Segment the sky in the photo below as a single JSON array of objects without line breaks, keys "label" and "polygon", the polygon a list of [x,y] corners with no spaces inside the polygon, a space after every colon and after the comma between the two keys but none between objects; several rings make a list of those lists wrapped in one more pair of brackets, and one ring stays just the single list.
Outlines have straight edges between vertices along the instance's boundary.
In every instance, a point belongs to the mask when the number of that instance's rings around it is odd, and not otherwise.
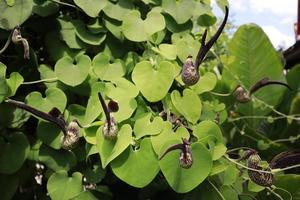
[{"label": "sky", "polygon": [[[285,49],[294,44],[295,42],[294,28],[294,24],[297,20],[297,0],[229,0],[230,10],[230,17],[233,24],[238,26],[247,23],[255,23],[261,26],[270,39],[274,47],[277,48],[280,46]],[[217,16],[222,16],[220,10],[213,0],[213,7],[215,13],[216,11]]]}]

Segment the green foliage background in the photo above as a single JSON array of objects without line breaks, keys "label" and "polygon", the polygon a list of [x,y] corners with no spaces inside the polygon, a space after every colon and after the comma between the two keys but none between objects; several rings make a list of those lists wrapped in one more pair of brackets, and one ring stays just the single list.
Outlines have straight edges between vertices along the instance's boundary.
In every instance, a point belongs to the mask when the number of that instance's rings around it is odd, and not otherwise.
[{"label": "green foliage background", "polygon": [[[189,54],[196,57],[204,30],[208,28],[208,39],[214,34],[218,26],[218,20],[213,14],[210,0],[69,0],[65,1],[47,0],[1,0],[0,5],[0,43],[3,47],[15,26],[20,25],[22,36],[28,40],[30,47],[30,60],[23,59],[23,45],[10,44],[0,56],[0,189],[1,199],[120,199],[127,195],[135,199],[244,199],[278,199],[266,189],[250,181],[248,175],[239,171],[235,164],[225,157],[227,148],[246,147],[257,149],[264,160],[269,160],[279,152],[299,146],[300,131],[299,122],[299,81],[300,65],[284,73],[282,56],[274,48],[264,31],[254,23],[239,26],[233,35],[229,34],[233,29],[230,20],[220,38],[212,48],[200,68],[201,79],[196,85],[187,88],[180,79],[181,66]],[[62,132],[54,125],[37,118],[4,102],[8,98],[22,101],[46,113],[56,106],[68,121],[75,118],[85,127],[80,130],[82,139],[79,145],[70,151],[61,149]],[[174,113],[192,130],[193,166],[187,170],[179,166],[179,151],[173,151],[161,160],[157,158],[171,145],[180,143],[182,138],[189,138],[192,134],[183,126],[178,127],[168,120],[164,120],[159,113],[163,110]],[[263,88],[256,93],[251,102],[238,105],[230,94],[239,83],[247,89],[266,75],[272,79],[286,82],[293,88],[292,93],[281,87],[272,86]],[[118,123],[119,130],[117,140],[111,142],[103,138],[102,127],[105,117],[97,95],[100,91],[107,101],[112,99],[118,102],[120,110],[113,114]],[[296,199],[300,198],[300,175],[276,173],[274,185],[288,191],[274,190],[284,199],[290,199],[289,193]],[[227,0],[217,0],[218,6],[224,11]],[[42,177],[42,182],[38,184],[36,177]],[[219,124],[215,119],[219,114]]]}]

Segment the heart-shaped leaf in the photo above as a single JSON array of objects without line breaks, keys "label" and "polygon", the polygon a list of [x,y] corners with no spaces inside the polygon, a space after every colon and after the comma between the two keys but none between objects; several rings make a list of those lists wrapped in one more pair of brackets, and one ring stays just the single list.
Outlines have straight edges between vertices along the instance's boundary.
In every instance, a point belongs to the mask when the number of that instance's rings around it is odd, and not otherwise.
[{"label": "heart-shaped leaf", "polygon": [[6,81],[6,68],[7,68],[4,64],[0,62],[0,102],[2,102],[7,95],[7,94],[9,90],[9,88]]},{"label": "heart-shaped leaf", "polygon": [[73,198],[71,199],[74,200],[98,200],[99,198],[98,194],[96,198],[91,191],[87,190],[80,193],[80,194]]},{"label": "heart-shaped leaf", "polygon": [[107,2],[106,0],[101,1],[95,0],[74,0],[75,4],[83,10],[88,16],[93,17],[97,17],[100,11],[106,6]]},{"label": "heart-shaped leaf", "polygon": [[63,133],[61,129],[56,125],[52,123],[48,122],[40,121],[38,124],[36,132],[38,138],[46,144],[55,149],[60,149],[61,147],[61,143],[63,135]]},{"label": "heart-shaped leaf", "polygon": [[195,7],[195,3],[194,1],[186,0],[166,0],[162,1],[162,7],[164,10],[166,12],[172,16],[176,21],[178,24],[182,24],[189,20],[193,15],[193,14]]},{"label": "heart-shaped leaf", "polygon": [[163,15],[162,15],[158,12],[154,11],[150,11],[147,15],[146,19],[144,20],[141,19],[140,12],[136,10],[132,10],[126,15],[124,17],[122,25],[122,29],[124,34],[126,38],[132,41],[139,42],[148,40],[152,34],[153,34],[164,29],[165,27],[165,21]]},{"label": "heart-shaped leaf", "polygon": [[74,154],[70,151],[65,150],[63,149],[59,150],[55,150],[45,145],[43,145],[40,147],[39,156],[39,161],[43,163],[48,167],[54,171],[65,170],[69,170],[76,165],[76,158]]},{"label": "heart-shaped leaf", "polygon": [[209,150],[204,147],[201,143],[193,143],[191,146],[192,150],[193,162],[192,166],[188,169],[182,168],[179,163],[180,150],[169,152],[164,158],[159,161],[159,165],[167,181],[172,188],[174,190],[179,193],[185,193],[190,191],[200,184],[200,183],[204,181],[209,174],[212,168],[212,158]]},{"label": "heart-shaped leaf", "polygon": [[[131,146],[129,147],[119,156],[111,163],[112,170],[116,176],[128,184],[140,188],[144,187],[147,185],[153,180],[159,171],[158,161],[154,152],[152,148],[150,138],[144,138],[141,142],[138,150],[134,150]],[[143,176],[138,176],[138,174],[143,174]]]},{"label": "heart-shaped leaf", "polygon": [[1,102],[7,97],[14,96],[19,86],[23,83],[24,79],[23,78],[18,72],[13,72],[10,74],[10,78],[6,79],[6,70],[7,68],[4,64],[0,62],[0,102]]},{"label": "heart-shaped leaf", "polygon": [[184,138],[188,139],[190,135],[189,134],[189,133],[185,128],[181,127],[177,128],[176,132],[174,134],[174,131],[172,129],[172,124],[169,122],[165,122],[164,124],[164,128],[162,132],[159,135],[151,136],[151,140],[153,148],[156,154],[160,156],[170,145],[170,141],[175,142],[171,144],[181,143],[181,139]]},{"label": "heart-shaped leaf", "polygon": [[193,26],[193,24],[191,20],[189,20],[186,22],[182,24],[178,24],[172,16],[168,14],[164,14],[165,19],[166,23],[166,28],[173,33],[178,33],[183,32],[189,30],[191,30]]},{"label": "heart-shaped leaf", "polygon": [[126,124],[121,127],[121,128],[118,133],[117,140],[115,141],[108,140],[104,138],[102,131],[102,126],[98,129],[96,138],[97,142],[97,146],[101,159],[103,169],[104,168],[114,159],[118,156],[129,146],[132,141],[132,131],[131,127],[127,124]]},{"label": "heart-shaped leaf", "polygon": [[6,138],[0,137],[0,173],[5,174],[11,174],[15,172],[20,169],[27,157],[29,153],[30,149],[29,143],[26,136],[22,133],[18,132],[14,132],[4,137]]},{"label": "heart-shaped leaf", "polygon": [[115,4],[111,2],[109,1],[108,0],[107,4],[103,10],[105,14],[111,18],[115,19],[119,21],[123,21],[125,15],[133,9],[133,5],[131,1],[125,0],[120,0]]},{"label": "heart-shaped leaf", "polygon": [[175,60],[177,55],[177,49],[175,45],[167,44],[160,44],[158,48],[154,47],[151,49],[158,53],[164,57],[169,60]]},{"label": "heart-shaped leaf", "polygon": [[0,104],[0,121],[1,127],[16,129],[20,129],[25,122],[29,119],[30,115],[29,113],[21,109],[16,108],[14,105],[8,104]]},{"label": "heart-shaped leaf", "polygon": [[95,34],[91,32],[91,31],[87,29],[84,22],[80,20],[74,20],[72,22],[75,28],[76,36],[82,41],[88,44],[93,45],[99,45],[105,40],[106,36],[106,34],[102,32],[98,33],[100,34]]},{"label": "heart-shaped leaf", "polygon": [[11,96],[14,96],[18,88],[23,82],[24,80],[22,76],[17,72],[13,72],[10,74],[10,78],[7,79],[6,82],[8,86],[9,91],[8,94],[9,98]]},{"label": "heart-shaped leaf", "polygon": [[87,143],[94,144],[94,146],[97,142],[96,141],[97,131],[99,127],[97,126],[90,126],[92,127],[85,128],[83,131],[83,135]]},{"label": "heart-shaped leaf", "polygon": [[[48,33],[47,32],[45,39],[45,43],[47,50],[49,54],[49,59],[56,62],[56,61],[65,56],[75,57],[76,55],[80,53],[80,52],[81,51],[68,48],[68,47],[64,41],[61,41],[61,33],[57,31],[52,31]],[[55,76],[56,78],[56,75]]]},{"label": "heart-shaped leaf", "polygon": [[227,150],[225,145],[224,144],[222,133],[219,127],[216,123],[206,120],[208,121],[203,121],[196,125],[196,126],[193,131],[193,135],[197,137],[199,142],[201,142],[205,144],[209,144],[211,147],[212,154],[213,160],[216,160],[223,156]]},{"label": "heart-shaped leaf", "polygon": [[15,26],[20,25],[26,20],[30,17],[32,11],[33,5],[33,0],[15,0],[15,2],[13,6],[9,6],[6,2],[7,1],[0,1],[0,14],[1,12],[0,21],[0,28],[4,29],[9,30],[13,29]]},{"label": "heart-shaped leaf", "polygon": [[147,135],[156,135],[160,133],[163,129],[164,125],[163,121],[161,117],[155,117],[152,121],[152,122],[150,121],[151,115],[151,113],[146,113],[140,116],[139,116],[134,125],[134,133],[136,137],[136,139],[139,139]]},{"label": "heart-shaped leaf", "polygon": [[200,117],[202,109],[202,105],[200,99],[196,93],[192,90],[188,89],[185,89],[183,92],[183,96],[181,96],[179,92],[176,90],[174,90],[171,94],[172,103],[173,103],[175,107],[186,119],[194,124],[197,122]]},{"label": "heart-shaped leaf", "polygon": [[187,57],[190,55],[194,58],[196,58],[198,51],[200,47],[200,42],[196,40],[192,37],[187,35],[184,35],[184,37],[175,42],[177,49],[177,54],[182,63],[184,63],[185,62]]},{"label": "heart-shaped leaf", "polygon": [[89,57],[85,55],[82,54],[77,56],[73,59],[70,57],[66,56],[58,60],[55,65],[55,72],[59,80],[66,84],[66,85],[73,86],[73,87],[78,85],[82,83],[87,77],[89,73],[89,70],[91,65],[91,61]]},{"label": "heart-shaped leaf", "polygon": [[190,88],[193,89],[197,94],[201,94],[205,92],[213,90],[216,85],[217,81],[217,78],[215,74],[211,72],[208,72],[204,74],[196,84]]},{"label": "heart-shaped leaf", "polygon": [[167,61],[163,61],[158,65],[154,67],[149,61],[142,61],[137,64],[134,69],[132,73],[132,78],[134,82],[143,95],[147,100],[151,102],[155,102],[160,100],[164,98],[171,86],[173,82],[175,76],[174,75],[174,65],[171,63]]},{"label": "heart-shaped leaf", "polygon": [[49,112],[53,107],[57,107],[61,112],[63,112],[65,108],[67,103],[67,99],[65,94],[60,89],[56,88],[50,88],[46,90],[45,95],[47,97],[43,98],[40,92],[32,92],[26,96],[25,101],[31,106],[35,108],[44,112]]},{"label": "heart-shaped leaf", "polygon": [[110,64],[111,60],[110,56],[104,53],[101,52],[95,56],[92,61],[93,69],[97,76],[102,80],[111,80],[119,78],[125,75],[125,71],[126,73],[124,64],[121,60],[117,59],[113,62],[115,63],[111,63]]},{"label": "heart-shaped leaf", "polygon": [[47,185],[48,194],[50,195],[51,199],[56,200],[68,200],[73,198],[80,194],[83,190],[82,181],[82,174],[78,172],[73,173],[71,178],[70,176],[69,178],[67,171],[60,171],[52,174],[49,179]]},{"label": "heart-shaped leaf", "polygon": [[131,82],[124,78],[119,78],[117,79],[113,79],[111,82],[113,83],[107,83],[105,86],[105,91],[107,95],[108,96],[113,99],[118,97],[119,96],[131,98],[135,98],[138,94],[139,92],[135,85]]},{"label": "heart-shaped leaf", "polygon": [[39,0],[34,0],[33,3],[33,13],[34,13],[42,17],[46,17],[55,13],[59,10],[59,5],[57,3],[49,1]]},{"label": "heart-shaped leaf", "polygon": [[120,78],[112,80],[112,83],[106,83],[105,92],[109,98],[113,99],[114,101],[118,102],[119,108],[119,110],[113,114],[117,121],[120,122],[129,118],[133,113],[137,107],[137,103],[135,99],[134,98],[138,95],[138,91],[135,85],[129,81],[124,78]]},{"label": "heart-shaped leaf", "polygon": [[61,40],[63,40],[70,48],[75,49],[82,49],[85,45],[76,35],[75,28],[73,24],[69,21],[64,19],[59,19],[57,20],[61,28],[59,32],[60,32]]},{"label": "heart-shaped leaf", "polygon": [[117,38],[122,41],[124,40],[124,36],[122,32],[122,22],[119,21],[108,17],[104,17],[104,24],[107,29]]}]

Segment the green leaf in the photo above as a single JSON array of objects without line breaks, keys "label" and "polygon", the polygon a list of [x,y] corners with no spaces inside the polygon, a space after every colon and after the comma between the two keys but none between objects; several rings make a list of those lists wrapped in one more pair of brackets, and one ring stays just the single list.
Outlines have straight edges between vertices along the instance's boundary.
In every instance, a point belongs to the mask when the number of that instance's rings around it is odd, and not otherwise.
[{"label": "green leaf", "polygon": [[108,1],[107,4],[103,10],[105,14],[111,18],[121,21],[123,21],[125,15],[130,12],[133,8],[133,5],[131,1],[125,0],[120,0],[115,4],[111,3],[113,2]]},{"label": "green leaf", "polygon": [[177,144],[182,142],[181,139],[182,138],[186,138],[187,140],[190,136],[188,131],[183,127],[178,127],[175,133],[174,132],[172,129],[172,124],[169,122],[165,122],[163,131],[158,135],[152,135],[151,138],[152,145],[154,150],[157,155],[161,156],[167,148],[173,144]]},{"label": "green leaf", "polygon": [[200,42],[194,39],[192,36],[184,35],[185,36],[177,41],[176,42],[177,54],[181,62],[184,63],[189,55],[190,55],[194,58],[196,58],[198,51],[200,47]]},{"label": "green leaf", "polygon": [[225,199],[235,200],[239,200],[239,196],[236,190],[232,188],[234,187],[228,185],[224,185],[220,187],[220,191],[222,195],[224,198]]},{"label": "green leaf", "polygon": [[117,38],[122,41],[124,40],[124,36],[122,32],[122,22],[119,21],[108,17],[104,17],[103,22],[106,28]]},{"label": "green leaf", "polygon": [[9,91],[8,96],[11,97],[9,96],[14,96],[18,88],[23,82],[24,80],[22,76],[17,72],[13,72],[10,74],[10,78],[6,80],[7,84],[9,88]]},{"label": "green leaf", "polygon": [[198,96],[194,91],[189,89],[184,89],[182,97],[180,94],[177,90],[174,90],[171,94],[171,99],[173,104],[178,111],[189,121],[194,124],[197,122],[200,117],[202,108],[202,105],[200,100]]},{"label": "green leaf", "polygon": [[85,44],[80,40],[78,38],[76,35],[75,28],[73,24],[71,22],[64,19],[59,19],[57,20],[61,28],[60,30],[61,40],[65,41],[66,44],[72,49],[81,49],[83,48]]},{"label": "green leaf", "polygon": [[73,198],[71,199],[74,200],[95,200],[99,199],[95,197],[92,192],[91,192],[87,190],[80,193],[80,194]]},{"label": "green leaf", "polygon": [[56,3],[50,1],[38,0],[34,0],[33,3],[33,13],[34,13],[42,17],[46,17],[55,13],[58,12],[59,8],[59,5]]},{"label": "green leaf", "polygon": [[60,149],[61,147],[61,142],[63,137],[63,133],[61,129],[56,125],[52,123],[48,122],[40,121],[38,124],[36,132],[38,138],[46,144],[55,149]]},{"label": "green leaf", "polygon": [[111,82],[113,83],[107,83],[105,89],[107,96],[113,99],[118,97],[119,96],[131,98],[135,98],[138,94],[139,92],[136,86],[131,82],[124,78],[119,78],[117,79],[113,79]]},{"label": "green leaf", "polygon": [[33,0],[15,0],[14,4],[13,6],[9,6],[6,1],[0,1],[0,14],[1,12],[0,21],[0,28],[4,29],[9,30],[13,29],[15,26],[20,25],[26,20],[30,17],[32,11],[33,5]]},{"label": "green leaf", "polygon": [[216,2],[219,7],[219,9],[220,7],[225,14],[225,8],[226,6],[229,7],[229,3],[228,0],[217,0]]},{"label": "green leaf", "polygon": [[225,185],[231,185],[235,183],[240,171],[238,169],[231,165],[232,166],[230,166],[225,170],[221,176],[220,176],[222,180],[222,184]]},{"label": "green leaf", "polygon": [[106,171],[102,168],[100,163],[97,163],[90,167],[87,167],[84,173],[84,175],[87,180],[86,182],[91,183],[98,183],[105,177]]},{"label": "green leaf", "polygon": [[83,125],[87,125],[93,122],[101,113],[103,109],[102,108],[99,99],[98,95],[95,94],[91,95],[88,101],[86,108],[84,117],[84,121]]},{"label": "green leaf", "polygon": [[[248,24],[242,26],[237,30],[229,44],[229,56],[233,56],[234,60],[228,64],[228,67],[224,69],[223,79],[232,88],[236,87],[237,84],[242,84],[247,90],[259,80],[265,77],[268,77],[272,80],[282,81],[285,82],[285,78],[283,73],[281,61],[276,50],[275,50],[267,36],[260,27],[254,24]],[[254,96],[270,105],[275,106],[279,103],[286,88],[278,86],[268,86],[261,89],[252,95]],[[245,115],[267,115],[271,110],[252,100],[251,102],[244,104],[239,104],[239,108],[238,111]]]},{"label": "green leaf", "polygon": [[140,12],[136,10],[132,10],[126,15],[124,17],[122,25],[122,29],[124,34],[126,38],[132,41],[139,42],[145,41],[149,40],[150,36],[159,31],[163,30],[165,27],[165,21],[163,16],[159,13],[154,11],[150,11],[147,15],[146,19],[144,20],[141,19]]},{"label": "green leaf", "polygon": [[210,144],[214,143],[213,147],[211,147],[210,151],[212,151],[213,159],[214,160],[216,160],[223,156],[227,150],[225,145],[224,144],[222,133],[219,127],[216,123],[206,120],[208,121],[203,121],[196,125],[196,126],[193,131],[193,135],[195,135],[198,139],[199,142],[203,142],[201,143],[212,145]]},{"label": "green leaf", "polygon": [[4,100],[9,90],[9,88],[6,81],[6,68],[7,68],[4,64],[0,62],[0,103]]},{"label": "green leaf", "polygon": [[12,133],[4,137],[0,137],[0,173],[5,174],[10,174],[14,173],[21,168],[29,153],[30,147],[29,143],[26,136],[23,133],[19,132],[12,132]]},{"label": "green leaf", "polygon": [[150,121],[151,115],[151,113],[146,113],[140,116],[139,116],[134,125],[134,133],[136,137],[136,139],[139,139],[147,135],[156,135],[160,133],[163,129],[164,125],[163,121],[161,117],[155,117],[152,121],[152,122]]},{"label": "green leaf", "polygon": [[112,64],[111,61],[112,61],[110,56],[102,52],[98,53],[93,59],[92,63],[93,69],[97,76],[102,80],[111,80],[119,78],[125,75],[125,67],[123,61],[119,59],[116,59]]},{"label": "green leaf", "polygon": [[169,44],[160,44],[158,48],[154,47],[152,47],[152,50],[158,53],[164,57],[168,60],[175,60],[177,56],[177,50],[175,45]]},{"label": "green leaf", "polygon": [[39,161],[43,163],[48,167],[54,171],[65,170],[69,171],[70,169],[76,165],[76,158],[74,154],[70,151],[62,149],[60,150],[55,150],[45,145],[43,145],[40,147],[39,156]]},{"label": "green leaf", "polygon": [[86,26],[84,22],[80,20],[74,20],[72,22],[75,28],[76,34],[77,37],[81,39],[80,40],[88,44],[93,45],[99,45],[104,41],[106,37],[105,33],[101,32],[99,34],[95,34],[89,31]]},{"label": "green leaf", "polygon": [[8,104],[0,104],[0,123],[2,127],[17,129],[21,128],[24,123],[29,119],[30,115],[29,113],[21,109],[16,108],[14,105]]},{"label": "green leaf", "polygon": [[167,14],[164,14],[165,19],[166,23],[166,28],[173,33],[177,33],[189,30],[191,30],[193,26],[193,24],[191,20],[189,20],[186,22],[182,24],[178,24],[175,20],[174,18]]},{"label": "green leaf", "polygon": [[[111,163],[112,170],[116,176],[128,184],[132,186],[140,188],[144,187],[150,183],[155,177],[159,171],[158,161],[154,152],[152,148],[150,138],[144,138],[140,144],[139,149],[135,150],[130,146],[119,156]],[[138,176],[142,174],[144,176]]]},{"label": "green leaf", "polygon": [[163,10],[169,14],[175,19],[178,24],[182,24],[188,21],[193,15],[193,14],[195,7],[195,3],[194,1],[186,0],[163,0],[162,2],[162,6]]},{"label": "green leaf", "polygon": [[74,0],[75,4],[83,10],[88,16],[93,17],[97,17],[100,11],[106,6],[107,2],[106,0],[99,1],[97,0]]},{"label": "green leaf", "polygon": [[35,108],[44,112],[48,112],[54,107],[56,107],[63,113],[67,103],[67,99],[65,94],[60,89],[56,88],[50,88],[46,90],[45,94],[45,98],[43,98],[41,93],[37,92],[32,92],[26,96],[25,100],[27,104]]},{"label": "green leaf", "polygon": [[192,145],[193,165],[188,169],[182,168],[179,163],[179,156],[180,150],[170,152],[161,160],[159,162],[160,167],[167,181],[172,188],[174,190],[179,193],[185,193],[190,191],[196,187],[202,182],[203,182],[210,172],[212,168],[212,158],[210,152],[200,143],[193,143]]},{"label": "green leaf", "polygon": [[83,131],[83,135],[86,141],[87,142],[91,144],[94,144],[95,146],[96,142],[97,131],[99,127],[97,126],[93,126],[91,127],[85,128]]},{"label": "green leaf", "polygon": [[4,200],[8,200],[13,199],[13,197],[18,188],[19,182],[20,181],[18,175],[18,174],[7,175],[1,174],[0,175],[0,185],[1,199]]},{"label": "green leaf", "polygon": [[146,99],[151,102],[155,102],[160,100],[164,98],[171,86],[174,78],[174,65],[171,63],[167,61],[162,61],[159,65],[154,67],[149,61],[142,61],[137,64],[134,69],[132,73],[132,79],[138,88]]},{"label": "green leaf", "polygon": [[[49,59],[56,62],[56,61],[65,56],[75,57],[76,55],[80,53],[80,51],[79,50],[75,50],[68,48],[68,47],[64,41],[61,41],[61,37],[60,32],[56,31],[52,31],[48,33],[47,32],[45,39],[45,43],[47,50],[49,54]],[[55,76],[56,78],[56,75]]]},{"label": "green leaf", "polygon": [[201,94],[205,92],[213,90],[217,83],[217,78],[215,74],[211,72],[208,72],[204,74],[196,84],[190,88],[193,89],[197,94]]},{"label": "green leaf", "polygon": [[12,7],[13,5],[14,7],[15,1],[15,0],[5,0],[8,6]]},{"label": "green leaf", "polygon": [[82,179],[82,174],[78,172],[74,172],[71,177],[69,177],[67,171],[58,171],[60,172],[53,173],[50,177],[48,181],[47,186],[48,193],[53,200],[67,200],[71,199],[75,197],[82,192],[83,192]]},{"label": "green leaf", "polygon": [[130,144],[132,140],[132,131],[131,127],[127,124],[126,124],[121,127],[121,128],[118,133],[117,140],[115,141],[108,140],[104,138],[102,131],[102,126],[98,129],[96,137],[97,142],[97,146],[101,159],[103,169],[104,168],[113,160],[121,154]]},{"label": "green leaf", "polygon": [[110,81],[113,83],[106,83],[105,92],[109,98],[110,98],[117,102],[119,106],[119,110],[117,112],[113,113],[113,115],[118,122],[120,122],[129,118],[133,113],[137,107],[137,103],[135,99],[134,98],[138,95],[138,91],[136,87],[133,83],[129,81],[124,78],[120,78]]},{"label": "green leaf", "polygon": [[79,85],[87,78],[91,64],[91,61],[89,57],[85,55],[78,55],[73,59],[70,57],[66,56],[58,60],[55,65],[55,72],[59,80],[66,84],[66,85],[73,86],[73,87]]},{"label": "green leaf", "polygon": [[[281,188],[287,190],[291,195],[293,200],[294,199],[299,199],[300,197],[300,175],[296,174],[285,174],[287,175],[282,175],[276,176],[274,185],[278,188]],[[287,192],[279,190],[276,190],[276,193],[281,194],[279,195],[285,199],[289,199],[291,198]]]}]

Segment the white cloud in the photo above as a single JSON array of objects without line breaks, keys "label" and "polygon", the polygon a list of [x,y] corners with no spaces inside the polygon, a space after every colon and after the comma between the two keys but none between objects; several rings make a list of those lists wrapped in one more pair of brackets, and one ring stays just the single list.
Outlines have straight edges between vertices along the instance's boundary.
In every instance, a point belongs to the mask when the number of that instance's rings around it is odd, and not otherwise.
[{"label": "white cloud", "polygon": [[245,11],[247,10],[249,6],[249,2],[246,0],[229,0],[229,5],[233,7],[235,11],[236,10],[241,11]]},{"label": "white cloud", "polygon": [[292,25],[292,24],[296,23],[296,18],[291,16],[287,16],[289,17],[282,18],[279,22],[281,24],[288,24]]},{"label": "white cloud", "polygon": [[[297,0],[289,0],[285,1],[281,0],[248,0],[250,1],[245,0],[245,3],[248,2],[253,10],[255,10],[258,12],[271,12],[277,15],[283,15],[296,16],[297,14]],[[232,2],[233,4],[235,3],[233,2]]]},{"label": "white cloud", "polygon": [[286,48],[294,44],[295,40],[294,38],[281,32],[280,30],[273,26],[269,25],[267,26],[262,26],[263,29],[266,33],[270,39],[274,47],[276,48],[280,46],[282,47],[282,46]]}]

